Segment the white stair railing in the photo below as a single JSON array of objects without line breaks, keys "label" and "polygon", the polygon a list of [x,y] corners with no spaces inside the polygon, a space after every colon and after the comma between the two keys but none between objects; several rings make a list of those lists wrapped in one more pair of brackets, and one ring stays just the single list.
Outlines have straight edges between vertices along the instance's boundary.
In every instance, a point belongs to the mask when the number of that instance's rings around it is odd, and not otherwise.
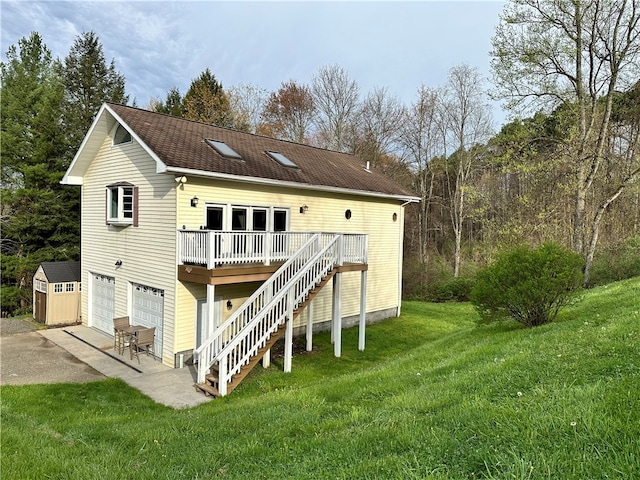
[{"label": "white stair railing", "polygon": [[311,258],[289,281],[286,285],[273,295],[269,303],[254,316],[249,323],[228,342],[224,346],[214,359],[214,363],[218,363],[218,391],[221,396],[227,395],[228,386],[233,376],[241,371],[242,367],[248,363],[257,354],[260,349],[264,348],[271,337],[286,321],[307,297],[311,291],[315,287],[325,278],[338,262],[343,254],[343,235],[333,235],[330,241]]},{"label": "white stair railing", "polygon": [[319,233],[314,235],[301,246],[296,253],[292,256],[265,282],[222,324],[218,326],[211,336],[195,351],[195,358],[198,364],[197,382],[201,383],[205,381],[206,374],[216,361],[216,357],[226,343],[232,340],[271,300],[296,274],[312,258],[330,241],[333,235]]}]

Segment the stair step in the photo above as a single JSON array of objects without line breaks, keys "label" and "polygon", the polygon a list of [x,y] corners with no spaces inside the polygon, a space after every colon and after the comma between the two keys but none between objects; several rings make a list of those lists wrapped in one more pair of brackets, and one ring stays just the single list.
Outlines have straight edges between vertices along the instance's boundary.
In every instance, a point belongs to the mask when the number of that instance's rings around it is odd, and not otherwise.
[{"label": "stair step", "polygon": [[200,391],[204,393],[206,395],[204,396],[209,396],[218,397],[219,393],[218,389],[209,384],[205,383],[197,383],[193,385],[196,389],[196,391]]},{"label": "stair step", "polygon": [[[262,348],[250,359],[248,363],[242,366],[240,371],[233,376],[227,386],[227,393],[231,393],[259,362],[267,351],[274,345],[276,341],[284,336],[286,328],[285,323],[279,326],[277,331],[272,334],[266,345]],[[206,395],[215,397],[219,396],[219,392],[218,388],[220,382],[218,371],[218,366],[214,365],[205,377],[205,383],[193,384],[197,391],[201,391]],[[293,318],[296,319],[304,309],[320,292],[323,288],[331,279],[335,273],[335,269],[328,272],[324,278],[310,289],[306,297],[293,312]]]}]

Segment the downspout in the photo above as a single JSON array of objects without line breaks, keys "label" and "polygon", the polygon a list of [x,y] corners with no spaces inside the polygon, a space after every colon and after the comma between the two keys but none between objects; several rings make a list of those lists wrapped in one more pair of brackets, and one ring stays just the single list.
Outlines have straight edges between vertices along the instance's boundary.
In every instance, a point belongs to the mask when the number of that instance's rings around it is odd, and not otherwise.
[{"label": "downspout", "polygon": [[405,217],[404,213],[405,209],[404,207],[409,204],[414,202],[410,200],[405,202],[400,205],[400,216],[399,241],[398,262],[398,266],[397,270],[398,274],[398,290],[397,307],[396,316],[399,317],[401,313],[402,291],[403,262],[403,254],[404,232],[404,223]]}]

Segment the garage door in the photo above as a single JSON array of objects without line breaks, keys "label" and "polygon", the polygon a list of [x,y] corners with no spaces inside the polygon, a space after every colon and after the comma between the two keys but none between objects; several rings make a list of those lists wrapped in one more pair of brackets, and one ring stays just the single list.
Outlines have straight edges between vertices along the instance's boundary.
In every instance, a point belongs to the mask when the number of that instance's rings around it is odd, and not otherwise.
[{"label": "garage door", "polygon": [[92,297],[92,326],[97,328],[111,335],[113,334],[113,321],[115,310],[115,278],[98,274],[93,274],[91,295]]},{"label": "garage door", "polygon": [[156,327],[154,347],[156,356],[162,357],[163,312],[164,292],[165,291],[151,287],[138,284],[133,284],[133,300],[132,323],[136,325],[142,325],[148,327]]}]

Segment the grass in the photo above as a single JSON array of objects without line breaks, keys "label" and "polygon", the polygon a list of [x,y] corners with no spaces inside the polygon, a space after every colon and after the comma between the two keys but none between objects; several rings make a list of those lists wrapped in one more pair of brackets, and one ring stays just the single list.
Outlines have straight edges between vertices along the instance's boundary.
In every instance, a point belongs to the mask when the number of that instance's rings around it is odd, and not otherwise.
[{"label": "grass", "polygon": [[256,369],[232,395],[189,410],[175,411],[156,404],[118,379],[91,383],[2,387],[1,474],[6,479],[54,478],[69,479],[135,478],[142,479],[252,478],[403,479],[633,479],[640,471],[640,278],[589,290],[580,301],[565,309],[553,324],[526,330],[514,322],[477,326],[470,304],[404,303],[402,317],[368,327],[366,351],[357,352],[357,328],[343,332],[343,358],[334,359],[328,334],[314,337],[314,353],[294,357],[292,374],[284,374],[277,359],[269,370]]}]

